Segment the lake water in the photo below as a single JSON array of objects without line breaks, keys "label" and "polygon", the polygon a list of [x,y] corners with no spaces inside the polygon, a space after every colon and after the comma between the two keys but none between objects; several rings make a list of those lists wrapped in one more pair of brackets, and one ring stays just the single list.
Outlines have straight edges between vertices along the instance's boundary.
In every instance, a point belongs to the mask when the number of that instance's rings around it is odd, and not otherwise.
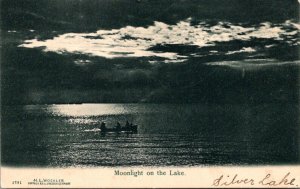
[{"label": "lake water", "polygon": [[[291,104],[233,105],[171,104],[77,104],[75,105],[42,105],[8,106],[2,108],[2,164],[12,166],[66,167],[125,166],[177,166],[214,165],[227,165],[288,164],[299,163],[299,107]],[[104,134],[99,132],[100,123],[104,121],[108,127],[114,127],[117,121],[124,125],[127,120],[139,126],[137,134],[115,133],[108,133]]]}]

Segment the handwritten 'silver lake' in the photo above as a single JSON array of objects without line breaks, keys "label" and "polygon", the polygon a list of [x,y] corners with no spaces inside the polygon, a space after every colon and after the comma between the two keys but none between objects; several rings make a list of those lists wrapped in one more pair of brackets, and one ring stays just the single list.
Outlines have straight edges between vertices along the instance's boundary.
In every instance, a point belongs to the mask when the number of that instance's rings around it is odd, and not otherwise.
[{"label": "handwritten 'silver lake'", "polygon": [[[69,167],[120,166],[167,166],[224,165],[274,164],[289,163],[299,163],[298,144],[297,118],[298,110],[297,105],[275,103],[255,105],[246,104],[230,105],[180,104],[85,104],[7,106],[3,107],[2,148],[2,161],[4,165],[23,166]],[[100,133],[100,122],[105,122],[108,129],[114,127],[118,121],[123,127],[126,121],[138,125],[138,133],[110,132]]]}]

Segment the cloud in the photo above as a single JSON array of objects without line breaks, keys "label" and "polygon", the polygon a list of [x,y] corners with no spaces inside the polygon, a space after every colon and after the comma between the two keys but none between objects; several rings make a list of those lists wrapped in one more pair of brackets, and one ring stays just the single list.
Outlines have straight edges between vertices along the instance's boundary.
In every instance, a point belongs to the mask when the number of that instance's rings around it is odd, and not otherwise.
[{"label": "cloud", "polygon": [[[127,26],[119,29],[105,30],[99,30],[93,33],[69,33],[63,34],[48,40],[40,40],[36,39],[26,40],[18,47],[33,48],[43,48],[44,51],[56,52],[61,54],[65,53],[86,54],[86,55],[102,57],[109,59],[117,58],[140,57],[148,57],[159,58],[160,62],[170,63],[183,62],[189,57],[200,57],[192,52],[188,52],[184,55],[177,52],[163,50],[159,51],[151,50],[151,48],[160,45],[181,45],[194,46],[198,48],[213,46],[217,46],[221,42],[228,42],[236,40],[243,41],[247,41],[263,39],[286,42],[290,45],[299,45],[298,38],[298,34],[300,29],[300,25],[289,20],[281,24],[272,24],[268,22],[264,22],[257,26],[245,26],[242,24],[234,24],[227,22],[219,22],[212,26],[204,22],[201,22],[195,25],[191,25],[191,17],[174,25],[170,25],[162,22],[154,22],[154,24],[147,27],[139,27]],[[255,52],[255,49],[248,47],[244,47],[237,51],[229,51],[224,54],[229,55],[244,52]],[[270,48],[270,43],[265,46]],[[154,64],[157,60],[151,60]]]},{"label": "cloud", "polygon": [[255,52],[257,51],[253,48],[249,47],[243,47],[243,48],[237,51],[229,51],[226,53],[227,55],[241,53],[250,53]]}]

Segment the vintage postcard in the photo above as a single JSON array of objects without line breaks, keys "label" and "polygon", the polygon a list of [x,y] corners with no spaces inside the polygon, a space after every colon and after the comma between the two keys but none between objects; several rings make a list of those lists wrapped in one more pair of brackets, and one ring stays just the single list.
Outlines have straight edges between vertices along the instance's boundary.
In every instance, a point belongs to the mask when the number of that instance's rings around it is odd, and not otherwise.
[{"label": "vintage postcard", "polygon": [[1,0],[1,188],[166,188],[267,187],[300,188],[300,79],[299,2],[295,0]]}]

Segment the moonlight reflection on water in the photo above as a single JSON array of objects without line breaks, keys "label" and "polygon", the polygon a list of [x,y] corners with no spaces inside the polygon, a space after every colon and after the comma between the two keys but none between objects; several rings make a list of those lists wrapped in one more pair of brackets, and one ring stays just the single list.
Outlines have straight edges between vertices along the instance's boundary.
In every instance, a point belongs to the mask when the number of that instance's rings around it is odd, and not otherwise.
[{"label": "moonlight reflection on water", "polygon": [[[3,162],[7,165],[64,167],[75,166],[91,167],[100,166],[157,166],[180,165],[192,166],[196,165],[259,164],[294,163],[298,161],[297,150],[297,133],[295,129],[297,124],[295,117],[297,106],[289,105],[209,105],[195,104],[191,105],[169,104],[77,104],[75,105],[33,105],[21,107],[14,106],[7,109],[11,119],[4,120],[3,139],[7,138],[11,139],[3,140]],[[117,121],[124,125],[127,120],[138,125],[138,134],[114,133],[100,133],[100,123],[104,121],[108,127],[114,127]],[[27,119],[21,121],[22,116]]]},{"label": "moonlight reflection on water", "polygon": [[72,104],[68,105],[53,105],[48,108],[48,111],[55,115],[62,116],[78,117],[78,116],[82,117],[83,116],[91,116],[112,115],[124,114],[128,113],[128,110],[121,104],[81,104],[79,105],[75,104]]}]

